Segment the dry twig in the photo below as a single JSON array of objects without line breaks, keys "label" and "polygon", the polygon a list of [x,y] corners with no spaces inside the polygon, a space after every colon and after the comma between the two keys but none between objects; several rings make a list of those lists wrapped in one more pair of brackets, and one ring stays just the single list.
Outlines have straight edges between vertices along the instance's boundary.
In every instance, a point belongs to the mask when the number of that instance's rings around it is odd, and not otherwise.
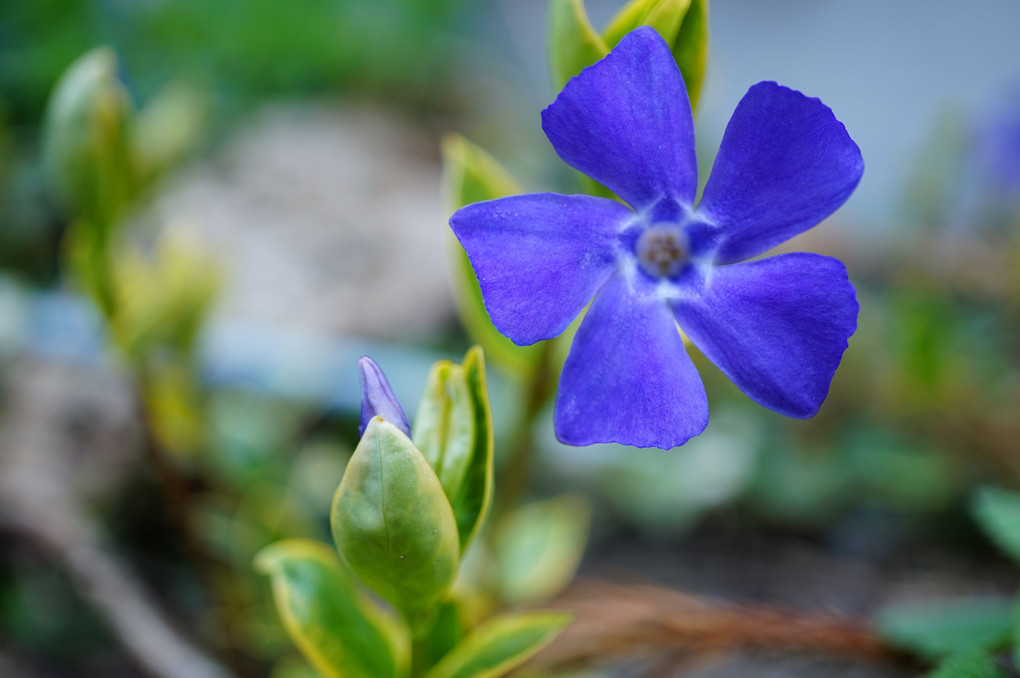
[{"label": "dry twig", "polygon": [[884,644],[863,622],[828,613],[805,612],[779,606],[754,605],[746,606],[720,602],[652,585],[621,585],[582,579],[555,606],[575,613],[575,621],[551,646],[538,655],[530,667],[553,670],[597,665],[639,656],[658,656],[679,651],[697,654],[744,650],[803,652],[860,661],[903,663],[904,658]]}]

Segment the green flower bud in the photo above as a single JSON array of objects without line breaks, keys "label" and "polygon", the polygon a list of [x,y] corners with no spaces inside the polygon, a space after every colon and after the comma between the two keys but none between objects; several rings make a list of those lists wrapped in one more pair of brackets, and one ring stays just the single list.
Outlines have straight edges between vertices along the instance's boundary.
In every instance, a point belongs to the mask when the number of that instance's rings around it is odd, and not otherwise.
[{"label": "green flower bud", "polygon": [[136,171],[131,139],[134,112],[128,95],[116,77],[117,63],[114,53],[108,48],[98,48],[84,55],[72,64],[57,83],[48,105],[43,138],[45,160],[57,191],[75,216],[85,220],[94,227],[107,232],[117,221],[136,193]]},{"label": "green flower bud", "polygon": [[460,555],[457,526],[450,504],[434,471],[409,438],[394,425],[377,416],[370,421],[350,461],[332,503],[331,524],[334,540],[342,557],[350,569],[380,596],[393,604],[410,618],[428,610],[447,590],[455,577]]}]

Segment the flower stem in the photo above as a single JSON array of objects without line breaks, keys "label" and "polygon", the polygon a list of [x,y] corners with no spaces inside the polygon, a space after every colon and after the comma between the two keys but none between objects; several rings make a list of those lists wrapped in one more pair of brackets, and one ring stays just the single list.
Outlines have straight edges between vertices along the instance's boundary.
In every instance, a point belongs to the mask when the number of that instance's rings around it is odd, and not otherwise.
[{"label": "flower stem", "polygon": [[555,340],[542,341],[538,355],[530,375],[521,392],[521,403],[510,449],[510,456],[502,475],[496,496],[496,505],[494,513],[497,519],[518,504],[527,489],[534,459],[535,446],[533,437],[534,421],[556,388],[556,378],[552,373]]},{"label": "flower stem", "polygon": [[431,648],[431,632],[435,620],[434,609],[409,613],[405,612],[404,619],[411,633],[412,640],[411,669],[410,678],[417,678],[425,675],[432,665]]}]

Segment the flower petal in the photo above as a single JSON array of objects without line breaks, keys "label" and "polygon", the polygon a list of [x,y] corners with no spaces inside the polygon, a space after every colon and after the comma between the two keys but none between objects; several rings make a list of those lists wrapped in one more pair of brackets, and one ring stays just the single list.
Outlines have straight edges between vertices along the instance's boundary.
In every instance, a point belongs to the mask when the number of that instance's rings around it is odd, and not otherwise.
[{"label": "flower petal", "polygon": [[622,224],[634,215],[630,210],[616,201],[588,196],[569,196],[547,193],[513,196],[469,205],[457,211],[450,219],[450,225],[467,254],[477,275],[487,311],[497,329],[520,346],[559,335],[581,311],[611,274],[615,264],[615,241]]},{"label": "flower petal", "polygon": [[406,414],[396,398],[388,381],[378,364],[368,356],[362,356],[358,363],[362,395],[361,412],[361,421],[359,427],[359,436],[363,434],[369,423],[376,415],[382,418],[399,429],[410,438],[410,426]]},{"label": "flower petal", "polygon": [[652,205],[661,198],[669,197],[692,206],[697,184],[697,175],[692,114],[682,77],[668,46],[654,28],[642,27],[625,36],[604,59],[585,69],[568,83],[555,101],[542,112],[543,129],[560,157],[573,167],[605,185],[637,209]]},{"label": "flower petal", "polygon": [[[704,430],[708,421],[708,403],[704,388],[666,304],[654,295],[636,294],[622,276],[616,276],[602,288],[580,326],[563,369],[555,408],[555,428],[559,441],[573,445],[613,442],[642,447],[672,448],[681,445]],[[633,284],[643,285],[640,275]]]},{"label": "flower petal", "polygon": [[726,129],[718,155],[698,209],[720,227],[721,244],[716,259],[722,263],[739,261],[762,253],[817,224],[845,202],[857,185],[863,172],[863,162],[859,149],[829,108],[818,100],[772,82],[763,82],[752,86],[738,105]]},{"label": "flower petal", "polygon": [[815,414],[827,394],[831,380],[857,324],[858,303],[844,265],[836,259],[815,254],[795,253],[714,268],[701,295],[693,295],[672,305],[682,329],[698,348],[713,362],[749,397],[764,406],[789,416],[804,418]]}]

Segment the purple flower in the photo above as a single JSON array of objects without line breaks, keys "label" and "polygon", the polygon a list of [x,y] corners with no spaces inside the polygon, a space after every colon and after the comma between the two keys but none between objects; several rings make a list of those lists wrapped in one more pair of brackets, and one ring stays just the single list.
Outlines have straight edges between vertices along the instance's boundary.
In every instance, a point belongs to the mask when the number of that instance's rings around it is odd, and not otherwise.
[{"label": "purple flower", "polygon": [[681,445],[707,427],[708,407],[704,388],[677,330],[678,323],[693,343],[754,401],[789,416],[808,417],[817,412],[856,325],[858,303],[842,262],[823,256],[798,252],[743,263],[820,222],[848,199],[864,171],[860,151],[831,111],[818,100],[767,81],[753,86],[740,102],[727,127],[715,165],[698,207],[693,207],[697,178],[692,116],[682,77],[666,44],[652,28],[643,27],[626,36],[609,55],[571,80],[542,115],[544,131],[562,160],[611,189],[629,204],[585,195],[529,194],[476,203],[457,211],[449,221],[477,273],[486,307],[496,327],[518,345],[558,336],[595,296],[576,336],[563,370],[555,411],[555,429],[561,442],[576,445],[609,442],[665,448]]},{"label": "purple flower", "polygon": [[369,356],[363,356],[358,363],[362,394],[361,419],[358,435],[362,435],[373,417],[378,416],[395,426],[410,437],[410,425],[406,415],[396,398],[381,368]]},{"label": "purple flower", "polygon": [[992,117],[984,121],[976,136],[976,154],[989,183],[1001,196],[1007,199],[1020,198],[1020,90],[1011,93],[1011,99]]}]

